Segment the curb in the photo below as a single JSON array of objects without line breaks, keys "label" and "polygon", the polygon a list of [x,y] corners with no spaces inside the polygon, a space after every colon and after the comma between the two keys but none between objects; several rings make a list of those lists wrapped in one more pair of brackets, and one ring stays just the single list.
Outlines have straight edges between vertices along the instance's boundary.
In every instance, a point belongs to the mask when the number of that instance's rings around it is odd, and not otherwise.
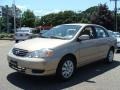
[{"label": "curb", "polygon": [[0,39],[1,40],[9,40],[13,41],[15,39],[10,38],[6,38],[4,39]]}]

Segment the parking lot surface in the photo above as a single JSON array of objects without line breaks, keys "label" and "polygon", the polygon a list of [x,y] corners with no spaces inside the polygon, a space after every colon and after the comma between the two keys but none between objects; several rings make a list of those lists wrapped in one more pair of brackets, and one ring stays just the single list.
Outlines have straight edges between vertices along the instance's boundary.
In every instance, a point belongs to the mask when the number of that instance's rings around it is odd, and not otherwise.
[{"label": "parking lot surface", "polygon": [[70,81],[64,82],[58,82],[58,80],[53,76],[44,77],[38,76],[30,76],[21,74],[16,72],[10,68],[9,67],[7,61],[7,57],[6,57],[8,52],[15,43],[13,42],[15,41],[8,41],[0,40],[0,90],[58,90],[62,89],[67,90],[120,90],[120,54],[118,53],[115,54],[114,61],[112,64],[106,64],[102,61],[96,62],[80,68],[75,75]]}]

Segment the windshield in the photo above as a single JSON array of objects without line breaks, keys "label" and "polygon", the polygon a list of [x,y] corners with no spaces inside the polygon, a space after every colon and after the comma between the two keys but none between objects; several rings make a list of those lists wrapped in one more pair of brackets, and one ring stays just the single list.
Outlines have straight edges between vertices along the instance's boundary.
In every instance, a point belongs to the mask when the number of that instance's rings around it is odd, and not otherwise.
[{"label": "windshield", "polygon": [[63,39],[69,39],[73,38],[78,31],[81,27],[80,25],[60,25],[55,27],[54,27],[45,33],[44,33],[40,36],[46,38],[50,38]]}]

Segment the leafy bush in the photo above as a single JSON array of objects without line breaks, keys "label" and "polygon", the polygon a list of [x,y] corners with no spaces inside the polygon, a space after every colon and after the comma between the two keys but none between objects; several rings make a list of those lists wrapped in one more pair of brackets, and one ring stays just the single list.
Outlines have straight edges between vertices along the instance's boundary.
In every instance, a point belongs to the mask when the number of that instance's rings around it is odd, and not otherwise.
[{"label": "leafy bush", "polygon": [[0,39],[7,38],[13,38],[14,36],[14,34],[2,33],[0,35]]},{"label": "leafy bush", "polygon": [[6,35],[2,34],[1,33],[0,38],[4,38],[5,36]]}]

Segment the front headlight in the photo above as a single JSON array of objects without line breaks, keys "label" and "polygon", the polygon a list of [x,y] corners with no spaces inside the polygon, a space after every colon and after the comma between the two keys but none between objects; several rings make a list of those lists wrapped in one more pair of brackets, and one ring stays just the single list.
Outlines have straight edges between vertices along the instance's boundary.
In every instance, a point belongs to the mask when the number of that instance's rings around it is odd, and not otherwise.
[{"label": "front headlight", "polygon": [[33,58],[40,58],[49,57],[53,55],[53,50],[49,49],[40,49],[42,50],[38,50],[31,52],[29,52],[26,56],[26,57]]}]

